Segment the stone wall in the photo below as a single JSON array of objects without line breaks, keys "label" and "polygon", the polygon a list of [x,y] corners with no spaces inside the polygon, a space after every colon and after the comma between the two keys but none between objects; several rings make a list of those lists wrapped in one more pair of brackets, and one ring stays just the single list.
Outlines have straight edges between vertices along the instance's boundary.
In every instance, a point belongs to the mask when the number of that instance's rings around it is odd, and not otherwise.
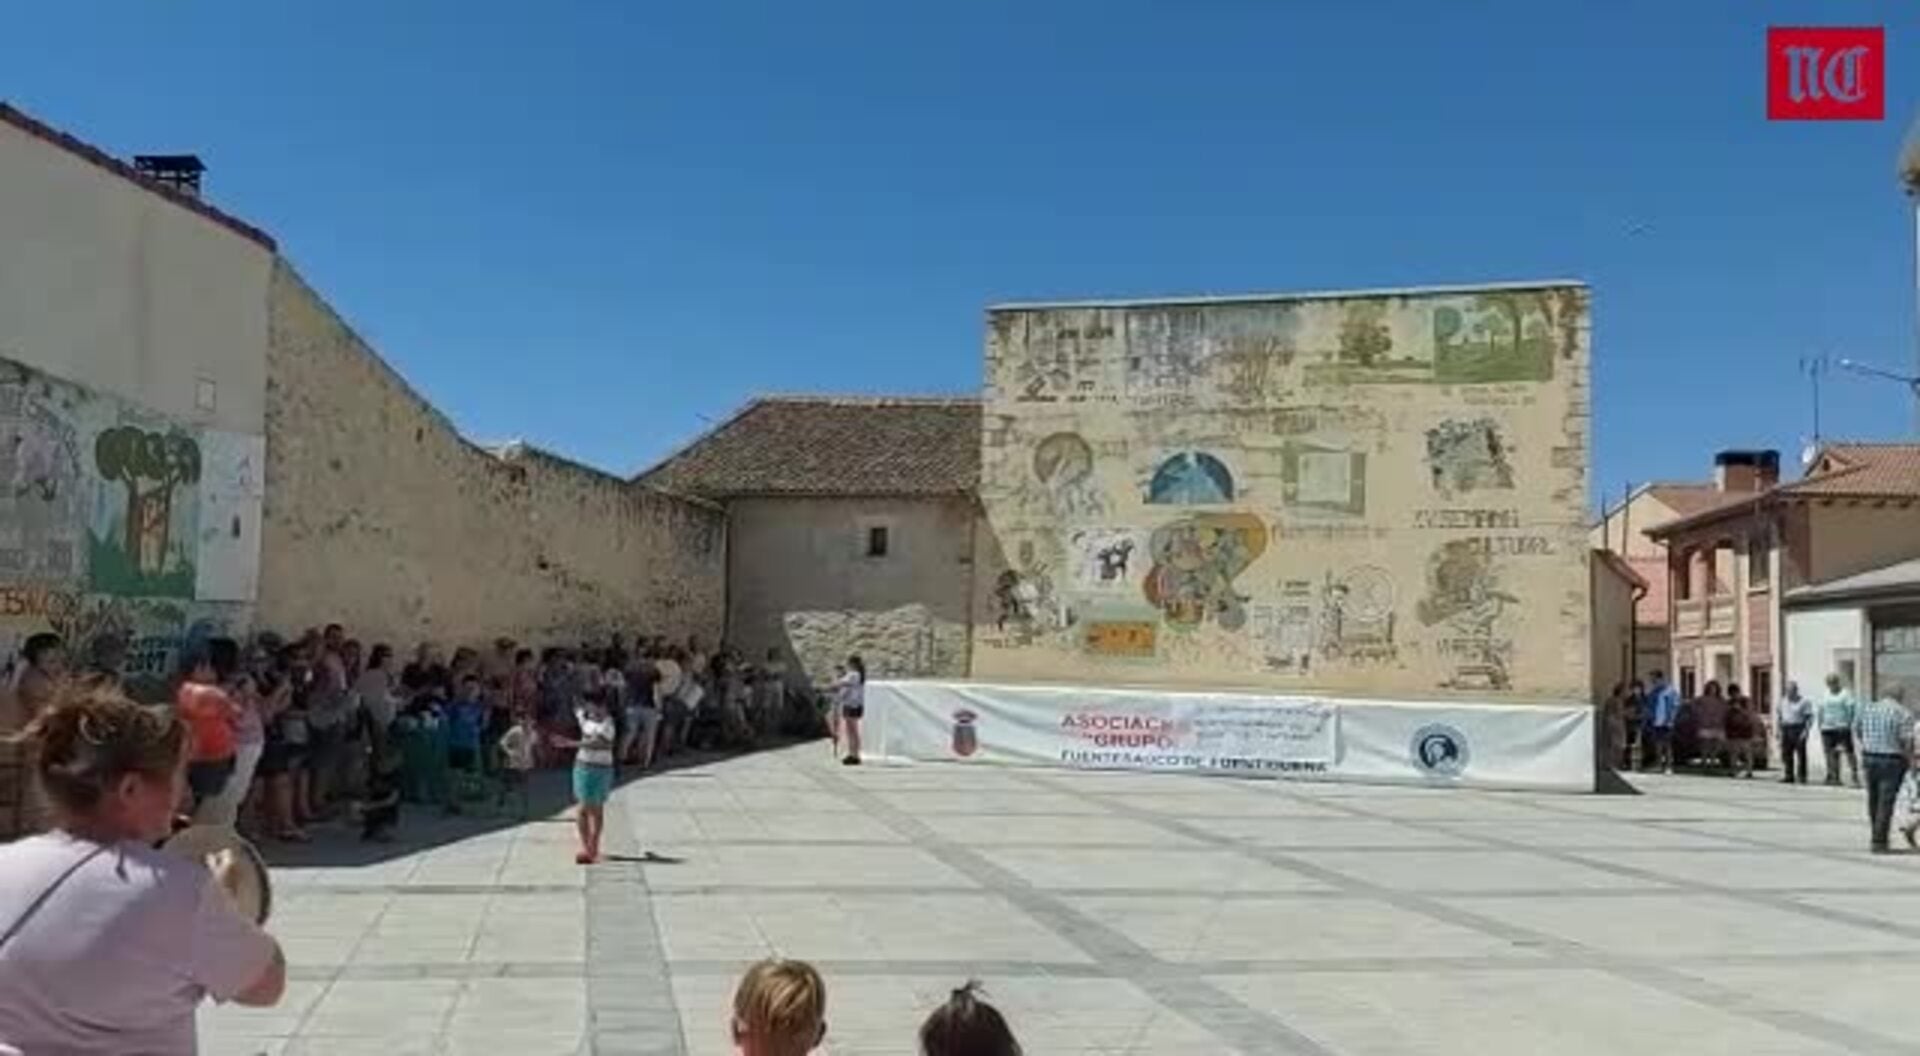
[{"label": "stone wall", "polygon": [[[730,530],[728,639],[757,658],[773,647],[796,659],[807,677],[823,681],[848,654],[860,653],[873,677],[964,676],[968,665],[968,599],[975,504],[968,497],[936,499],[872,498],[773,498],[733,500],[728,507]],[[866,552],[873,528],[886,529],[887,554],[873,557]]]},{"label": "stone wall", "polygon": [[975,677],[1191,685],[1264,685],[1371,696],[1570,701],[1588,698],[1588,294],[1583,286],[1545,285],[1244,300],[1012,307],[989,313],[981,496],[986,522],[977,539],[972,673]]},{"label": "stone wall", "polygon": [[509,634],[524,642],[572,641],[613,631],[718,638],[722,622],[726,525],[719,507],[673,497],[522,446],[491,453],[470,443],[393,371],[283,261],[272,278],[269,319],[265,525],[257,620],[261,626],[293,631],[338,620],[362,638],[404,645],[423,638],[453,643]]}]

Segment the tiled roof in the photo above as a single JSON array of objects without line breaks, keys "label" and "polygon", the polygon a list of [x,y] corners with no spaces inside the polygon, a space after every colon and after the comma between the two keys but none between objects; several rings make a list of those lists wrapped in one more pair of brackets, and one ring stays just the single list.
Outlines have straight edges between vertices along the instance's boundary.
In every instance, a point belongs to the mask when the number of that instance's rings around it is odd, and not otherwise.
[{"label": "tiled roof", "polygon": [[1836,443],[1823,448],[1815,460],[1813,469],[1806,478],[1780,487],[1782,493],[1799,496],[1920,497],[1920,444],[1908,443],[1863,444],[1858,443]]},{"label": "tiled roof", "polygon": [[976,399],[799,396],[758,398],[724,422],[636,477],[638,481],[676,492],[714,499],[747,496],[964,495],[978,488],[982,408]]},{"label": "tiled roof", "polygon": [[1787,482],[1758,493],[1725,495],[1722,501],[1647,531],[1648,536],[1658,538],[1717,519],[1730,512],[1784,502],[1839,498],[1920,500],[1920,444],[1837,442],[1822,446],[1806,475],[1797,481]]},{"label": "tiled roof", "polygon": [[0,101],[0,124],[8,125],[48,143],[127,181],[146,191],[215,222],[271,251],[277,248],[273,238],[263,231],[193,196],[144,176],[127,163],[86,142],[46,124],[5,103]]}]

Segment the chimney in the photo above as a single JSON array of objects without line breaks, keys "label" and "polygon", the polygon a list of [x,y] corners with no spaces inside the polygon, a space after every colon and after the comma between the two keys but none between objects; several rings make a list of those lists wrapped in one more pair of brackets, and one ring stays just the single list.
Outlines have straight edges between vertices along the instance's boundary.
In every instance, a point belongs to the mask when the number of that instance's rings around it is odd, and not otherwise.
[{"label": "chimney", "polygon": [[1761,492],[1777,485],[1779,478],[1779,454],[1777,450],[1728,450],[1719,452],[1714,458],[1716,487],[1720,492],[1732,494]]},{"label": "chimney", "polygon": [[136,155],[133,161],[135,170],[148,179],[195,198],[200,198],[202,176],[206,169],[200,158],[192,154],[154,154],[150,155]]}]

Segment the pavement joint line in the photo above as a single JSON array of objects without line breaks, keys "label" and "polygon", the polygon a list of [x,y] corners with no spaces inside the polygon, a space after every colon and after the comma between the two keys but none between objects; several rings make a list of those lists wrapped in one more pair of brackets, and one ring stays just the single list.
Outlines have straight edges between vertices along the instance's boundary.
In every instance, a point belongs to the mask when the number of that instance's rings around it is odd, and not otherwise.
[{"label": "pavement joint line", "polygon": [[[1743,845],[1739,850],[1761,850],[1890,870],[1906,868],[1905,864],[1896,860],[1816,847],[1812,848],[1735,833],[1714,833],[1713,838]],[[1712,825],[1718,823],[1809,824],[1834,823],[1836,819],[1814,816],[1795,815],[1776,819],[1740,819],[1706,818],[1690,821],[1679,819],[1637,819],[1628,823],[1640,827],[1651,827],[1664,831],[1671,827],[1689,825]],[[1591,819],[1596,816],[1561,807],[1542,805],[1541,809],[1562,817],[1575,817]],[[1659,851],[1667,848],[1637,848],[1637,850]],[[1859,825],[1864,835],[1865,822]]]},{"label": "pavement joint line", "polygon": [[[672,1056],[686,1056],[688,1048],[671,982],[671,973],[642,864],[639,836],[619,790],[606,803],[602,850],[609,859],[587,867],[582,910],[584,915],[587,1020],[582,1056],[608,1056],[636,1052]],[[633,1015],[638,1005],[672,1011],[668,1017],[645,1017],[652,1025],[636,1032]]]},{"label": "pavement joint line", "polygon": [[[1744,888],[1702,881],[1680,880],[1654,870],[1610,860],[1598,853],[1539,846],[1495,834],[1463,835],[1456,826],[1442,822],[1426,826],[1431,829],[1479,841],[1489,847],[1525,853],[1646,883],[1677,885],[1691,892],[1704,892],[1753,904],[1775,911],[1786,911],[1831,922],[1887,932],[1920,941],[1920,926],[1901,924],[1878,917],[1795,900],[1787,895],[1872,894],[1882,889],[1853,887],[1836,890],[1829,888]],[[1856,865],[1871,865],[1891,872],[1904,867],[1898,863],[1825,854],[1808,856]],[[1684,849],[1647,848],[1645,853],[1683,855],[1692,853]],[[1359,817],[1380,817],[1362,808],[1349,808]],[[1784,854],[1791,848],[1777,848]]]},{"label": "pavement joint line", "polygon": [[1273,1053],[1277,1056],[1338,1056],[1337,1052],[1269,1013],[1254,1008],[1179,966],[1163,960],[1146,948],[966,846],[942,837],[935,828],[842,775],[794,767],[822,788],[856,804],[945,865],[975,880],[1108,970],[1111,977],[1136,985],[1169,1014],[1188,1020],[1245,1054]]},{"label": "pavement joint line", "polygon": [[[1681,972],[1649,960],[1612,954],[1572,941],[1456,907],[1437,899],[1353,877],[1271,847],[1239,845],[1215,836],[1217,845],[1229,847],[1251,858],[1340,887],[1370,889],[1394,906],[1519,945],[1528,945],[1640,987],[1649,986],[1726,1014],[1739,1016],[1857,1054],[1913,1056],[1915,1048],[1886,1035],[1796,1011],[1756,1007],[1743,993]],[[1118,815],[1145,819],[1158,817],[1134,807],[1110,802],[1095,794],[1071,791],[1107,803]],[[1549,852],[1494,838],[1453,833],[1458,836],[1553,857]],[[1037,774],[1032,777],[1037,787],[1068,790],[1071,782]],[[1400,820],[1355,806],[1340,807],[1358,818],[1393,821]],[[1203,829],[1182,825],[1175,819],[1157,819],[1171,831],[1189,835],[1206,833]],[[1422,827],[1452,831],[1427,819],[1417,819]],[[1582,865],[1591,865],[1573,855],[1570,860]],[[1691,885],[1695,891],[1711,885]]]},{"label": "pavement joint line", "polygon": [[[1560,959],[1526,956],[1385,956],[1254,958],[1147,962],[1141,973],[1157,971],[1176,976],[1222,976],[1423,971],[1584,971],[1588,965]],[[588,972],[585,961],[507,961],[503,962],[428,962],[356,965],[350,964],[303,965],[289,970],[289,978],[300,982],[505,979],[509,978],[587,980]],[[1110,969],[1096,962],[974,959],[891,959],[816,959],[810,962],[832,977],[896,977],[947,980],[974,974],[1005,978],[1114,978]],[[1812,963],[1857,963],[1860,954],[1849,951],[1691,955],[1673,959],[1684,967],[1792,967]],[[713,977],[733,980],[755,956],[673,959],[667,962],[672,977]],[[1875,951],[1875,963],[1920,964],[1920,949]]]},{"label": "pavement joint line", "polygon": [[[766,839],[718,837],[677,842],[684,847],[711,847],[829,849],[862,848],[904,848],[912,845],[897,841],[847,840]],[[1018,851],[1023,849],[1058,848],[1094,851],[1143,851],[1185,846],[1166,842],[1114,841],[959,841],[979,851]],[[1485,848],[1469,846],[1290,844],[1279,841],[1274,844],[1345,853],[1390,855],[1415,851],[1443,855],[1466,855],[1482,853]],[[1619,844],[1597,846],[1593,850],[1644,851],[1672,851],[1695,855],[1749,854],[1756,849],[1773,849],[1805,855],[1811,853],[1788,845],[1745,841],[1743,846],[1651,846]],[[438,885],[422,892],[411,889],[420,885],[396,885],[396,893],[425,893],[456,894],[483,893],[485,885]],[[567,891],[567,885],[513,885],[501,888],[504,893],[554,893]],[[1486,823],[1433,819],[1436,824],[1478,826]],[[376,889],[342,889],[338,893],[378,893]],[[1169,815],[1175,820],[1194,822],[1194,815]],[[1028,815],[979,815],[998,818],[1020,818]],[[305,889],[335,892],[334,887],[314,887]],[[1737,836],[1712,837],[1736,842]],[[1228,836],[1234,840],[1248,840],[1243,836]],[[1543,823],[1558,819],[1541,819]]]}]

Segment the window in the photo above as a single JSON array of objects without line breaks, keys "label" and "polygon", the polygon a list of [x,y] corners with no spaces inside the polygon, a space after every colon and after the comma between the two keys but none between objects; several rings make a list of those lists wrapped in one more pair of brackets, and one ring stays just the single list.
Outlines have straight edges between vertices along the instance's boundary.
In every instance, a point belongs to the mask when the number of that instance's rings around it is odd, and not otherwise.
[{"label": "window", "polygon": [[1769,585],[1771,576],[1771,547],[1765,538],[1753,538],[1748,541],[1747,550],[1747,579],[1749,588],[1760,588]]},{"label": "window", "polygon": [[1685,699],[1691,699],[1696,695],[1697,681],[1697,676],[1695,668],[1691,666],[1684,666],[1680,669],[1679,690],[1680,696]]},{"label": "window", "polygon": [[1683,552],[1679,564],[1677,574],[1673,576],[1673,585],[1675,598],[1680,601],[1692,600],[1693,594],[1693,582],[1695,555],[1691,552]]},{"label": "window", "polygon": [[1725,542],[1716,545],[1710,553],[1708,580],[1709,586],[1708,595],[1717,597],[1731,593],[1735,586],[1735,551],[1731,545]]},{"label": "window", "polygon": [[1712,680],[1719,683],[1724,688],[1726,684],[1735,681],[1734,657],[1732,653],[1723,651],[1710,654],[1710,661],[1712,672]]},{"label": "window", "polygon": [[876,525],[868,527],[866,531],[865,554],[868,558],[880,558],[888,555],[890,542],[890,535],[888,527]]},{"label": "window", "polygon": [[1764,715],[1771,714],[1773,697],[1772,678],[1772,670],[1770,665],[1755,665],[1750,667],[1747,691],[1759,714]]}]

